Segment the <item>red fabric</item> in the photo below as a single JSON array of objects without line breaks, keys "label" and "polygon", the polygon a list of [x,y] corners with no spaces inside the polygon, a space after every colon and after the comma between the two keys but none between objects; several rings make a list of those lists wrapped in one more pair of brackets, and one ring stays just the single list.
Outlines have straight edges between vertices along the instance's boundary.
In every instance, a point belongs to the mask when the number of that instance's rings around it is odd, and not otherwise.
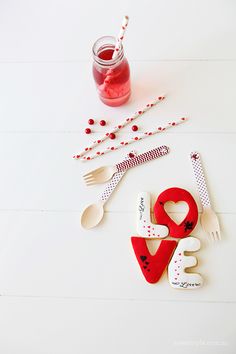
[{"label": "red fabric", "polygon": [[137,259],[142,272],[147,282],[152,283],[156,283],[160,278],[168,264],[173,253],[177,245],[177,241],[171,240],[162,240],[159,247],[156,252],[155,255],[151,255],[147,247],[145,238],[141,237],[136,237],[132,236],[131,239],[132,245]]},{"label": "red fabric", "polygon": [[[166,225],[169,229],[169,236],[177,238],[183,238],[189,235],[195,227],[197,223],[198,219],[198,211],[196,203],[194,199],[190,193],[186,190],[180,188],[174,187],[176,188],[171,188],[166,190],[160,194],[154,206],[154,213],[157,224]],[[182,201],[187,202],[189,209],[188,213],[183,221],[178,225],[169,217],[164,208],[164,204],[169,201],[177,202]]]}]

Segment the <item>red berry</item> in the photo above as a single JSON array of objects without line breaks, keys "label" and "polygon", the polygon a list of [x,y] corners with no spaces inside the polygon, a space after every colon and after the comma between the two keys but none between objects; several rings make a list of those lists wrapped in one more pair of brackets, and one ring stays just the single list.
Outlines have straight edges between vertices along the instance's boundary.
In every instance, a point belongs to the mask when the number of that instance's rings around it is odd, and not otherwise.
[{"label": "red berry", "polygon": [[89,119],[88,122],[89,125],[93,125],[94,124],[94,120],[93,119]]},{"label": "red berry", "polygon": [[86,134],[90,134],[91,133],[91,129],[90,128],[86,128],[85,131]]},{"label": "red berry", "polygon": [[105,120],[101,120],[100,123],[101,126],[105,126],[106,125],[106,121]]},{"label": "red berry", "polygon": [[137,131],[138,130],[138,126],[137,125],[133,125],[132,128],[133,131]]},{"label": "red berry", "polygon": [[116,138],[116,135],[114,133],[110,133],[109,136],[111,140],[112,138],[112,140]]}]

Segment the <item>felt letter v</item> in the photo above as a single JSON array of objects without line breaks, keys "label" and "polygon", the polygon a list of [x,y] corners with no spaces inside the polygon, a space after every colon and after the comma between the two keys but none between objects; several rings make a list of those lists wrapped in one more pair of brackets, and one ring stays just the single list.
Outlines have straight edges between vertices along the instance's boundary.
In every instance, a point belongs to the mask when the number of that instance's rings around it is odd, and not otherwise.
[{"label": "felt letter v", "polygon": [[145,278],[149,283],[156,283],[160,278],[168,264],[175,249],[177,245],[177,241],[171,240],[161,240],[159,247],[156,252],[155,255],[151,255],[149,251],[147,246],[146,241],[143,237],[136,237],[132,236],[131,239],[132,245],[137,259],[140,267]]}]

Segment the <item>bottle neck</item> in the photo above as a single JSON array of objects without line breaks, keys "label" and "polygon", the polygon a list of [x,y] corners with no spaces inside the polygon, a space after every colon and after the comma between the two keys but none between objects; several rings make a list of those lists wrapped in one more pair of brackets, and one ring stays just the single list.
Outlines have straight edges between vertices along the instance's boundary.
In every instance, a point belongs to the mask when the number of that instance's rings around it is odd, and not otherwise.
[{"label": "bottle neck", "polygon": [[93,56],[95,63],[101,67],[106,68],[114,67],[120,64],[124,57],[124,53],[122,43],[119,50],[118,52],[117,50],[115,57],[112,57],[114,52],[116,42],[114,37],[110,37],[106,36],[108,37],[102,37],[98,39],[95,43],[93,47]]}]

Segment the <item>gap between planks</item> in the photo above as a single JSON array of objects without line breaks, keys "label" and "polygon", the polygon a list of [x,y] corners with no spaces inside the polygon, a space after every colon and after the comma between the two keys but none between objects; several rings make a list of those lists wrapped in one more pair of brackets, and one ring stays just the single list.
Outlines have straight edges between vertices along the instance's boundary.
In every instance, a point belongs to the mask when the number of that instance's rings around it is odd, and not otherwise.
[{"label": "gap between planks", "polygon": [[[80,213],[83,211],[79,209],[0,209],[0,213],[48,213]],[[122,210],[118,211],[105,211],[107,210],[103,211],[107,214],[136,214],[136,211],[126,211]],[[216,212],[217,215],[236,215],[236,212]],[[167,213],[172,214],[186,214],[186,212],[185,211],[181,211],[175,212],[170,211]],[[202,211],[198,211],[199,214],[202,214]],[[153,214],[153,211],[151,211],[151,214]]]},{"label": "gap between planks", "polygon": [[174,303],[196,303],[229,304],[236,304],[236,301],[219,300],[197,300],[199,301],[191,300],[172,300],[158,299],[152,298],[154,299],[136,298],[116,298],[90,297],[68,296],[59,296],[51,295],[53,296],[45,295],[24,295],[10,294],[6,294],[2,293],[1,295],[0,293],[0,299],[1,297],[8,298],[17,298],[22,299],[20,298],[37,299],[53,299],[58,300],[56,299],[67,300],[78,300],[85,301],[83,300],[92,301],[108,301],[113,302],[111,301],[130,302],[147,302]]},{"label": "gap between planks", "polygon": [[[157,59],[159,58],[148,59],[142,58],[144,59],[129,59],[129,62],[161,62],[236,62],[236,58],[172,58],[174,59],[167,58]],[[13,60],[0,60],[0,64],[63,64],[84,63],[89,63],[92,61],[89,59],[82,59],[60,60],[15,60],[11,59]]]}]

